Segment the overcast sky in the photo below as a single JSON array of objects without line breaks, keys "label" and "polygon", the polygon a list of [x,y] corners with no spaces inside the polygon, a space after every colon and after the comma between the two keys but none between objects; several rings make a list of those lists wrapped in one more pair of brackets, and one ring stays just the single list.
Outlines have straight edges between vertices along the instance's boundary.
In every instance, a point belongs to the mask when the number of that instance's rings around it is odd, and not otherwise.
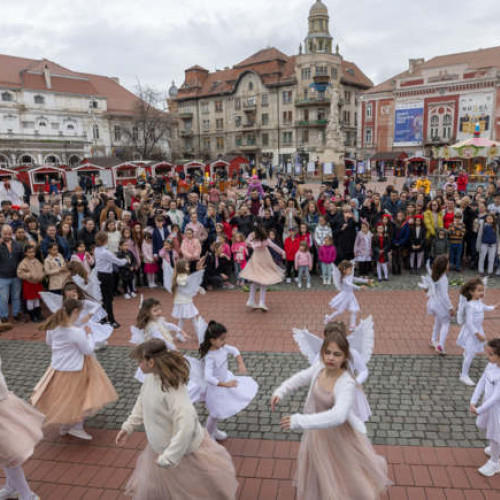
[{"label": "overcast sky", "polygon": [[[124,85],[132,89],[137,80],[163,90],[168,89],[172,80],[181,85],[185,68],[197,64],[212,70],[231,66],[263,48],[273,46],[290,55],[297,53],[299,44],[307,34],[307,15],[314,0],[149,0],[141,2],[136,0],[20,0],[14,1],[2,0],[0,24],[0,53],[32,58],[47,58],[73,70],[119,77]],[[500,0],[355,0],[348,2],[337,0],[324,0],[330,12],[330,30],[345,59],[354,61],[376,84],[407,68],[408,58],[425,57],[500,45]]]}]

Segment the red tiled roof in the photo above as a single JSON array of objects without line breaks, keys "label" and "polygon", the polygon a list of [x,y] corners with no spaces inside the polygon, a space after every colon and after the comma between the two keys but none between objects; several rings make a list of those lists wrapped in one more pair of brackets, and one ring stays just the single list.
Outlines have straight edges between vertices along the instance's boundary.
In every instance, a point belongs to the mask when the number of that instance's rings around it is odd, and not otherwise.
[{"label": "red tiled roof", "polygon": [[453,54],[437,56],[423,63],[418,65],[412,74],[407,70],[394,76],[372,88],[366,93],[370,94],[391,91],[393,87],[392,82],[399,79],[410,77],[417,77],[421,75],[423,70],[458,65],[465,65],[470,69],[476,69],[495,68],[500,69],[500,46]]},{"label": "red tiled roof", "polygon": [[[15,88],[26,88],[35,90],[84,95],[106,98],[108,113],[115,114],[129,115],[135,111],[137,105],[140,101],[137,96],[109,77],[72,71],[46,59],[37,60],[0,54],[0,86]],[[47,88],[43,72],[46,66],[49,70],[51,77],[51,89]]]},{"label": "red tiled roof", "polygon": [[263,49],[239,63],[234,66],[234,68],[243,68],[249,66],[255,65],[278,60],[286,62],[289,60],[289,57],[277,49],[273,47],[269,48]]},{"label": "red tiled roof", "polygon": [[366,88],[369,88],[373,86],[373,82],[363,73],[355,63],[346,60],[342,60],[342,72],[341,79],[342,83],[353,85]]}]

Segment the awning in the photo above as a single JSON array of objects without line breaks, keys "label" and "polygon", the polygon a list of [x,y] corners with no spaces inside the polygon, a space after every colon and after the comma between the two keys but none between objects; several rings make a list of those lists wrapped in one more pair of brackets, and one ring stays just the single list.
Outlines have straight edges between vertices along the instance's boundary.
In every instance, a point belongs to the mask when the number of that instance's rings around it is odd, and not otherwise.
[{"label": "awning", "polygon": [[407,158],[406,162],[424,162],[426,163],[430,161],[428,158],[421,156],[416,156],[408,158]]},{"label": "awning", "polygon": [[408,156],[405,152],[395,152],[389,151],[391,152],[378,152],[369,159],[372,161],[400,161],[404,160],[409,157]]}]

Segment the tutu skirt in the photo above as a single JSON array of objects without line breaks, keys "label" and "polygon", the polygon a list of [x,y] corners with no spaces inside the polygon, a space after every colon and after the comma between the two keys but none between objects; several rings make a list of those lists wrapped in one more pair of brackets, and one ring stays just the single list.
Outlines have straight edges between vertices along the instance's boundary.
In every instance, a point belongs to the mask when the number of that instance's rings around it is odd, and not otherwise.
[{"label": "tutu skirt", "polygon": [[174,303],[172,314],[172,317],[179,319],[190,319],[195,317],[199,315],[199,310],[195,307],[193,302],[186,303],[178,304]]},{"label": "tutu skirt", "polygon": [[358,312],[360,309],[359,304],[353,292],[349,292],[341,291],[329,302],[329,306],[333,309],[340,313],[346,310],[353,312]]},{"label": "tutu skirt", "polygon": [[226,449],[214,441],[206,434],[199,449],[183,457],[180,463],[175,468],[161,468],[156,463],[158,454],[148,445],[138,458],[136,467],[126,487],[126,494],[138,500],[235,500],[238,485],[232,460]]},{"label": "tutu skirt", "polygon": [[0,401],[0,466],[5,467],[14,467],[20,465],[32,455],[35,447],[43,438],[42,427],[45,416],[12,393],[8,393],[6,399]]},{"label": "tutu skirt", "polygon": [[267,286],[279,283],[283,281],[284,273],[274,261],[269,251],[266,247],[260,247],[255,249],[251,257],[244,268],[239,275],[239,279],[244,279],[258,284]]},{"label": "tutu skirt", "polygon": [[153,262],[154,263],[145,263],[144,266],[144,273],[149,274],[155,274],[158,272],[159,268],[157,263]]},{"label": "tutu skirt", "polygon": [[104,406],[117,400],[118,395],[102,367],[94,356],[85,356],[82,371],[57,371],[50,366],[35,388],[31,401],[40,411],[46,415],[46,425],[53,424],[72,424],[80,422],[86,417],[92,416]]},{"label": "tutu skirt", "polygon": [[[468,353],[475,353],[473,354],[483,353],[487,341],[480,341],[475,335],[476,332],[471,332],[467,326],[468,325],[464,325],[461,330],[457,339],[457,345],[461,347]],[[484,334],[484,330],[481,328],[479,328],[479,333]]]},{"label": "tutu skirt", "polygon": [[485,431],[486,435],[486,439],[491,440],[499,441],[500,431],[500,405],[496,404],[487,411],[477,417],[476,424],[478,428]]},{"label": "tutu skirt", "polygon": [[43,291],[43,287],[42,283],[33,283],[26,281],[22,281],[22,292],[24,300],[33,300],[40,299],[39,292]]},{"label": "tutu skirt", "polygon": [[236,379],[238,383],[237,387],[231,388],[217,386],[209,384],[207,388],[205,399],[205,405],[211,417],[219,419],[224,419],[229,418],[237,414],[247,407],[254,398],[258,390],[258,384],[253,378],[245,376],[235,376],[231,374],[228,380]]}]

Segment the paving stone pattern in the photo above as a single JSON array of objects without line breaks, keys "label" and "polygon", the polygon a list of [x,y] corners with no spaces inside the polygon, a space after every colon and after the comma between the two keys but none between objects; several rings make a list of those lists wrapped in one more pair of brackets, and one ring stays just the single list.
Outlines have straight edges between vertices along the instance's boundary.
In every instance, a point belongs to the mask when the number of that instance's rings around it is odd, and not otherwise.
[{"label": "paving stone pattern", "polygon": [[[451,447],[484,447],[484,440],[475,425],[474,418],[468,414],[468,402],[473,390],[458,382],[461,357],[400,356],[374,355],[370,363],[370,376],[365,386],[365,390],[372,409],[373,415],[368,424],[369,435],[374,444],[387,445]],[[298,370],[307,367],[307,362],[300,354],[264,353],[243,353],[249,373],[258,381],[260,389],[257,397],[249,407],[238,415],[221,423],[220,427],[228,432],[231,437],[238,438],[281,440],[300,440],[300,433],[283,433],[279,426],[280,415],[301,412],[307,391],[303,388],[284,402],[275,414],[270,413],[269,402],[272,392],[280,382]],[[129,348],[111,347],[97,355],[120,395],[120,400],[88,421],[88,427],[107,429],[118,429],[129,414],[137,396],[140,386],[133,378],[136,364],[128,358]],[[41,343],[13,341],[0,341],[0,352],[3,370],[10,388],[20,396],[27,398],[50,362],[50,349]],[[477,358],[472,365],[471,377],[477,380],[485,364],[485,358]],[[198,405],[201,421],[207,413],[202,405]],[[231,368],[236,371],[236,365],[231,359]]]}]

